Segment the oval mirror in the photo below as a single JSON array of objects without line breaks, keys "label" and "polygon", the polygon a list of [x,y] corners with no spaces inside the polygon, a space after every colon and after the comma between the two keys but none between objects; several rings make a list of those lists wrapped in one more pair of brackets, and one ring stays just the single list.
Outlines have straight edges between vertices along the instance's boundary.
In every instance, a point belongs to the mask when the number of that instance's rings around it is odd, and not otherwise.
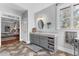
[{"label": "oval mirror", "polygon": [[38,22],[38,26],[41,30],[42,28],[43,30],[44,24],[42,20],[39,20]]}]

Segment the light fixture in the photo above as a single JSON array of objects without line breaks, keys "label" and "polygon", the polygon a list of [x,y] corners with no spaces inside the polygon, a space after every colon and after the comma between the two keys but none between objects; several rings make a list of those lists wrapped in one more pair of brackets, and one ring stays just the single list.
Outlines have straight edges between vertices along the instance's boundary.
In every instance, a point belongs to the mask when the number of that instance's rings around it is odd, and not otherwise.
[{"label": "light fixture", "polygon": [[45,25],[47,22],[47,16],[45,14],[41,14],[43,15],[39,15],[37,18],[37,21],[42,20],[44,23]]}]

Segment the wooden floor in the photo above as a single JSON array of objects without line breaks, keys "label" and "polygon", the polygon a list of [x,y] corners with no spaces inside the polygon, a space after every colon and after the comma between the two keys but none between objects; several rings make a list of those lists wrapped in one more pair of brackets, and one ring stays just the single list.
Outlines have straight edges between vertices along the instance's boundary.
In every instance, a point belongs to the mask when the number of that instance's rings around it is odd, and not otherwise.
[{"label": "wooden floor", "polygon": [[56,53],[48,51],[44,49],[41,50],[37,52],[37,53],[30,49],[27,44],[23,42],[18,42],[20,43],[9,44],[5,46],[2,46],[0,49],[0,55],[2,56],[6,56],[4,55],[9,56],[73,56],[73,55],[63,51],[58,50]]},{"label": "wooden floor", "polygon": [[1,45],[14,44],[12,43],[19,42],[19,37],[16,37],[16,39],[12,39],[3,41],[1,41]]}]

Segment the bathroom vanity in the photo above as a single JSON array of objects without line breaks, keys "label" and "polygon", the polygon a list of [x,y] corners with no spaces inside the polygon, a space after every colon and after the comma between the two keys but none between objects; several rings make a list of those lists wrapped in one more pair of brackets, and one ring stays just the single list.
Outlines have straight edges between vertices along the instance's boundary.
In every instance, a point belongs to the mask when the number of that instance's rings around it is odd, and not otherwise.
[{"label": "bathroom vanity", "polygon": [[56,44],[57,46],[56,41],[56,34],[46,33],[40,33],[34,32],[36,33],[30,33],[30,43],[33,44],[40,46],[50,51],[55,51],[56,49]]}]

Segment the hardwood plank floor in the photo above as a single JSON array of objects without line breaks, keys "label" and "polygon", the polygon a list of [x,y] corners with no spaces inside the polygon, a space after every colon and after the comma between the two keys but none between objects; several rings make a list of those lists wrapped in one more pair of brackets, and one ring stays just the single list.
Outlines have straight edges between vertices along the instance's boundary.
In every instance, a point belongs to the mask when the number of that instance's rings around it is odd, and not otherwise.
[{"label": "hardwood plank floor", "polygon": [[0,49],[0,55],[3,56],[1,55],[5,56],[5,53],[7,57],[7,55],[12,56],[73,56],[73,55],[63,51],[58,50],[56,53],[47,51],[48,50],[43,49],[38,52],[37,53],[28,48],[26,43],[24,42],[14,42],[16,43],[6,45],[2,45],[2,47]]}]

